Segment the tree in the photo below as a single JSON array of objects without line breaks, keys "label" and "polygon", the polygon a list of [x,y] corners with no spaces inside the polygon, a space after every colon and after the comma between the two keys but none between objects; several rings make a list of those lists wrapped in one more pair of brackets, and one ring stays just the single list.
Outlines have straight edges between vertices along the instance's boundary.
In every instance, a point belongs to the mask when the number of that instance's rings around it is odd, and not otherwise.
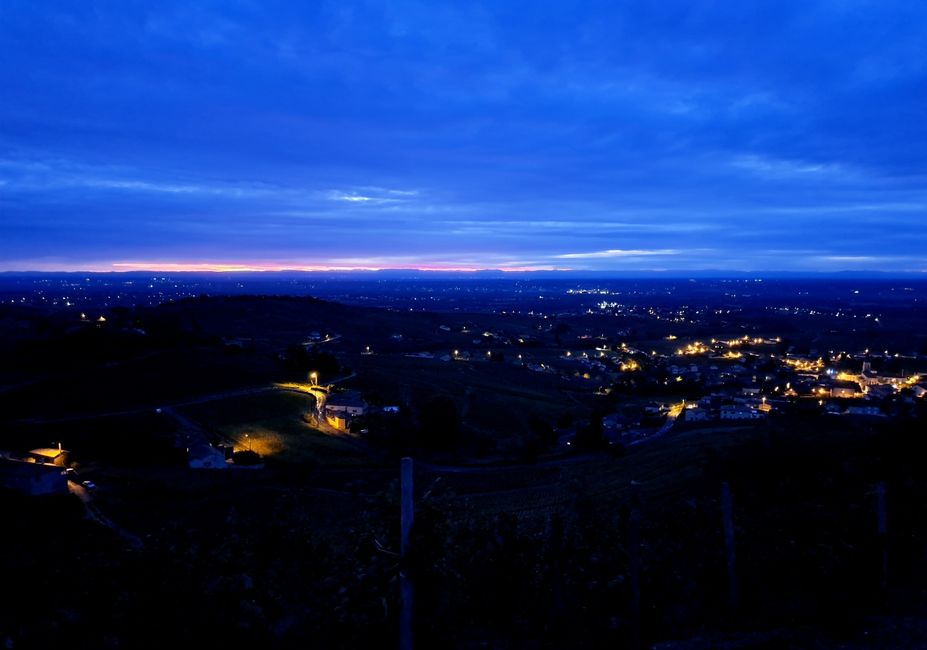
[{"label": "tree", "polygon": [[234,452],[233,457],[234,463],[240,465],[255,465],[260,463],[261,461],[259,454],[251,450],[243,450]]},{"label": "tree", "polygon": [[575,444],[578,449],[602,449],[605,445],[604,433],[602,419],[601,415],[594,415],[590,420],[588,425],[580,428],[577,432],[575,439]]},{"label": "tree", "polygon": [[444,395],[438,395],[427,400],[419,410],[420,445],[439,448],[448,448],[456,444],[459,438],[461,421],[457,406],[451,397]]},{"label": "tree", "polygon": [[284,363],[289,370],[303,374],[316,371],[320,377],[330,379],[336,377],[340,371],[339,363],[333,355],[326,353],[311,352],[299,344],[289,345],[284,355]]},{"label": "tree", "polygon": [[552,332],[558,345],[562,344],[561,343],[561,337],[572,330],[571,326],[567,323],[563,322],[559,322],[552,328]]},{"label": "tree", "polygon": [[556,432],[549,422],[543,419],[533,412],[529,418],[529,428],[531,432],[537,439],[544,448],[548,447],[555,443],[557,439]]}]

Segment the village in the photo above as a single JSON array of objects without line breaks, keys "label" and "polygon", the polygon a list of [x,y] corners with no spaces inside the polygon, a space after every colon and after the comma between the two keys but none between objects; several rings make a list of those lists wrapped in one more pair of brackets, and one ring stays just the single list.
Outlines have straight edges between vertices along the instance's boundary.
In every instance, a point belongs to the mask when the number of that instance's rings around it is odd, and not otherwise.
[{"label": "village", "polygon": [[[814,350],[799,353],[779,336],[717,336],[705,340],[670,333],[658,340],[634,341],[624,329],[611,336],[569,332],[538,314],[533,329],[482,328],[471,319],[453,324],[440,323],[434,332],[434,342],[451,339],[457,347],[441,350],[440,345],[417,351],[406,333],[390,333],[377,345],[364,345],[358,350],[348,349],[340,333],[310,331],[301,344],[308,354],[331,349],[329,357],[347,369],[339,377],[327,376],[310,367],[304,381],[279,382],[245,392],[286,391],[311,399],[301,416],[306,426],[323,435],[365,445],[370,421],[408,423],[399,416],[411,406],[400,399],[384,401],[382,395],[369,399],[365,392],[364,369],[407,359],[411,363],[455,366],[492,374],[504,367],[511,378],[537,376],[590,407],[579,420],[547,423],[556,435],[546,454],[570,453],[589,446],[577,443],[578,431],[592,425],[603,446],[620,447],[640,444],[678,427],[714,426],[762,420],[784,412],[819,413],[832,416],[885,418],[911,413],[927,393],[927,374],[917,370],[918,358],[872,351]],[[261,466],[264,445],[259,431],[226,435],[202,425],[168,407],[163,412],[179,423],[175,445],[184,448],[190,469],[214,469]],[[85,500],[95,483],[81,480],[67,462],[68,451],[60,448],[34,448],[25,453],[4,452],[0,477],[4,486],[32,494],[73,492]],[[248,348],[251,339],[224,338],[225,349]],[[222,400],[230,395],[204,396],[201,401]],[[105,317],[92,320],[93,327],[105,326]]]},{"label": "village", "polygon": [[[732,480],[737,504],[750,504],[753,489],[790,490],[790,472],[804,471],[824,485],[834,475],[869,481],[869,445],[917,444],[919,425],[927,410],[923,344],[899,318],[866,319],[862,331],[817,328],[818,314],[753,319],[722,306],[593,311],[584,303],[556,303],[513,313],[508,305],[494,312],[430,312],[353,306],[310,298],[199,296],[148,308],[83,309],[9,321],[7,331],[20,337],[0,400],[5,414],[0,480],[7,502],[69,532],[65,539],[114,545],[118,553],[175,558],[177,543],[209,549],[212,574],[225,575],[222,540],[233,538],[242,576],[225,585],[233,591],[252,582],[272,591],[278,570],[248,548],[252,539],[270,539],[285,529],[291,538],[347,540],[363,529],[374,537],[342,547],[352,557],[395,557],[393,538],[362,522],[395,522],[396,474],[401,458],[412,458],[423,517],[419,535],[511,516],[527,539],[536,539],[561,515],[574,525],[595,510],[603,515],[588,528],[598,537],[641,494],[664,529],[653,540],[674,539],[676,523],[698,512],[700,536],[715,540],[718,482]],[[783,537],[765,515],[741,509],[734,520],[778,548]],[[281,566],[296,566],[315,549],[300,547]],[[702,562],[700,541],[686,552],[686,567]],[[591,563],[597,554],[579,550],[564,556]],[[846,499],[867,499],[868,482]],[[819,487],[800,492],[823,501]],[[667,565],[655,558],[648,571]],[[447,549],[440,537],[430,548]]]}]

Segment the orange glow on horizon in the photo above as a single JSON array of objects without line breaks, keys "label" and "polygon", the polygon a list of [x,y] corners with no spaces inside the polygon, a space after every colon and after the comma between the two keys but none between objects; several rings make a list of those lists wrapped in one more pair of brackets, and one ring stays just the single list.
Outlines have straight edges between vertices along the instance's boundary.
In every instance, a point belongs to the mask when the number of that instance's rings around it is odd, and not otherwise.
[{"label": "orange glow on horizon", "polygon": [[543,271],[567,271],[572,269],[549,266],[468,266],[451,264],[401,265],[369,265],[303,264],[254,263],[240,263],[236,264],[203,262],[198,263],[160,262],[121,262],[111,264],[111,270],[118,271],[185,272],[214,272],[218,273],[239,272],[284,272],[288,271],[309,272],[335,272],[401,270],[447,272],[472,272],[487,271],[518,272]]}]

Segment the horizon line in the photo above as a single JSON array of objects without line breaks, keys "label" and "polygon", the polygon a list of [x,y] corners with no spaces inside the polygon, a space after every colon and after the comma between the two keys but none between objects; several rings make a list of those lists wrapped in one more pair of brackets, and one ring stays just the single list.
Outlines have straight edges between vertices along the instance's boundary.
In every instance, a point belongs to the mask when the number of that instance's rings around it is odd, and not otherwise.
[{"label": "horizon line", "polygon": [[922,275],[927,279],[927,270],[882,270],[860,269],[818,270],[768,270],[706,269],[586,269],[543,267],[338,267],[333,266],[256,268],[245,265],[196,265],[193,269],[186,265],[171,265],[159,267],[139,267],[110,269],[88,268],[58,269],[12,269],[0,270],[0,275],[45,275],[68,274],[117,275],[160,273],[191,275],[199,274],[220,276],[227,275],[253,275],[302,274],[308,275],[343,274],[349,275],[406,273],[463,275],[497,273],[508,275],[533,274],[600,276],[619,275],[633,277],[638,273],[641,277],[656,275],[669,278],[686,278],[692,276],[707,276],[719,278],[748,275],[752,277],[799,276],[870,275],[882,277],[901,276],[908,277]]}]

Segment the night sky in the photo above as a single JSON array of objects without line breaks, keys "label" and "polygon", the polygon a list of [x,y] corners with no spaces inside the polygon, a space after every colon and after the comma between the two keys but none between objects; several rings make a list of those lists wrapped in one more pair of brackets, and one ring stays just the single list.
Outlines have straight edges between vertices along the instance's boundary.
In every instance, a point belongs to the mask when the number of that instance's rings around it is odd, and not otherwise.
[{"label": "night sky", "polygon": [[834,0],[599,2],[350,2],[231,2],[65,2],[4,0],[0,5],[0,270],[242,268],[553,268],[617,270],[926,271],[927,257],[927,2]]}]

